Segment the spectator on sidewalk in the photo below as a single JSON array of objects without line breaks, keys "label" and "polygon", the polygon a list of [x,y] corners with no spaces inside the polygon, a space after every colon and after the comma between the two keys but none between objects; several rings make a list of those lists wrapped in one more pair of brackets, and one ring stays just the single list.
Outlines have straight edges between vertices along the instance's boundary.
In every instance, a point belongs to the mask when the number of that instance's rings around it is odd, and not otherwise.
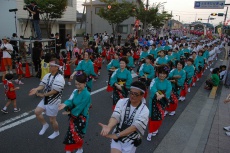
[{"label": "spectator on sidewalk", "polygon": [[[35,76],[39,78],[41,77],[41,63],[42,47],[42,43],[37,41],[35,41],[34,44],[34,46],[32,50],[33,51],[32,58],[34,64],[35,70]],[[38,73],[39,71],[39,75]]]},{"label": "spectator on sidewalk", "polygon": [[9,67],[9,71],[12,75],[13,74],[12,69],[12,59],[11,55],[13,50],[13,46],[9,43],[9,38],[3,37],[5,38],[2,38],[3,43],[2,44],[0,48],[0,51],[3,52],[3,56],[2,59],[3,57],[3,62],[5,66],[5,70],[8,71],[8,67]]},{"label": "spectator on sidewalk", "polygon": [[70,39],[66,42],[66,48],[67,54],[69,51],[70,57],[71,59],[72,57],[72,53],[74,46],[74,42],[73,44],[72,38],[68,38]]},{"label": "spectator on sidewalk", "polygon": [[206,84],[205,89],[210,90],[211,90],[213,86],[218,86],[220,81],[219,74],[219,68],[215,68],[212,72],[211,78],[206,81]]}]

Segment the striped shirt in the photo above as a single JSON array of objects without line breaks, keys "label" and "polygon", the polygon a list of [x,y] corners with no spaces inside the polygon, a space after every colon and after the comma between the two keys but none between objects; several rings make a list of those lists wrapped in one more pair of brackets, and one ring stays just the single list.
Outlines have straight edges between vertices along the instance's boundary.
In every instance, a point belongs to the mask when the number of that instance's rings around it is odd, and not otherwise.
[{"label": "striped shirt", "polygon": [[[143,136],[146,129],[147,128],[148,120],[149,111],[147,107],[144,103],[145,99],[143,97],[142,102],[142,104],[138,108],[134,117],[133,122],[131,126],[135,126],[137,129],[138,130],[134,132],[123,138],[122,141],[126,142],[133,143],[134,140],[142,137]],[[128,103],[128,98],[123,98],[125,99],[121,99],[117,102],[116,106],[112,115],[112,118],[114,118],[118,121],[119,125],[119,128],[121,128],[122,124],[124,121],[126,108]],[[114,134],[116,130],[115,128],[114,132]],[[132,114],[131,110],[130,113],[131,114]],[[124,130],[126,129],[121,129]]]},{"label": "striped shirt", "polygon": [[[51,99],[49,99],[49,104],[57,104],[61,102],[61,98],[63,89],[64,89],[65,81],[62,75],[61,74],[57,74],[57,75],[54,80],[52,84],[52,81],[54,76],[49,74],[52,74],[50,73],[49,73],[45,75],[40,83],[41,86],[45,86],[46,88],[47,84],[47,82],[50,87],[50,91],[53,90],[60,92],[55,96],[54,97],[50,96],[51,97],[53,98]],[[48,81],[49,79],[49,83]],[[46,90],[45,92],[47,92]]]}]

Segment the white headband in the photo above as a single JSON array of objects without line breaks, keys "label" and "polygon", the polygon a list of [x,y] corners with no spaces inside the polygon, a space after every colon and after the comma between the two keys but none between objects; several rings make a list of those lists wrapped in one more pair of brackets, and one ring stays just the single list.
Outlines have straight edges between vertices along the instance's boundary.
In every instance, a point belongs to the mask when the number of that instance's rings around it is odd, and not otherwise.
[{"label": "white headband", "polygon": [[136,89],[137,89],[144,93],[145,93],[145,91],[137,87],[131,86],[130,89],[133,89],[131,88]]},{"label": "white headband", "polygon": [[56,66],[59,67],[61,66],[52,62],[48,63],[52,66]]}]

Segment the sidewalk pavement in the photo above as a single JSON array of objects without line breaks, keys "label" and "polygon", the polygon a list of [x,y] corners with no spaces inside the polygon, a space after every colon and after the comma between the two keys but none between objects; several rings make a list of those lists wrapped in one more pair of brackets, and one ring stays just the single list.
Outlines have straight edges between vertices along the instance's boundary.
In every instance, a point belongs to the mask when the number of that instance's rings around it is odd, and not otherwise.
[{"label": "sidewalk pavement", "polygon": [[[223,127],[230,125],[230,104],[224,104],[223,101],[227,96],[230,92],[230,89],[226,89],[223,85],[218,86],[217,94],[215,99],[209,99],[209,93],[211,92],[204,89],[205,81],[199,89],[193,98],[166,135],[161,142],[157,147],[153,153],[230,153],[230,137],[226,136]],[[224,64],[228,65],[228,61],[224,59],[224,52],[218,60],[214,67],[218,67]],[[228,48],[225,49],[228,51]]]}]

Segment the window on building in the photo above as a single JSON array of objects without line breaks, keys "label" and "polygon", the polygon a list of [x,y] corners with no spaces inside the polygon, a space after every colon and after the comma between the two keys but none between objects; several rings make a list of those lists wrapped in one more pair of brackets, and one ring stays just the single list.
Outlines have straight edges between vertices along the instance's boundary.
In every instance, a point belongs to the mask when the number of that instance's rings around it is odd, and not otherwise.
[{"label": "window on building", "polygon": [[102,8],[100,7],[95,7],[95,14],[99,13],[99,10]]},{"label": "window on building", "polygon": [[73,0],[68,0],[68,4],[66,4],[70,7],[73,7]]},{"label": "window on building", "polygon": [[118,28],[118,32],[123,34],[127,34],[128,32],[128,25],[119,25]]}]

